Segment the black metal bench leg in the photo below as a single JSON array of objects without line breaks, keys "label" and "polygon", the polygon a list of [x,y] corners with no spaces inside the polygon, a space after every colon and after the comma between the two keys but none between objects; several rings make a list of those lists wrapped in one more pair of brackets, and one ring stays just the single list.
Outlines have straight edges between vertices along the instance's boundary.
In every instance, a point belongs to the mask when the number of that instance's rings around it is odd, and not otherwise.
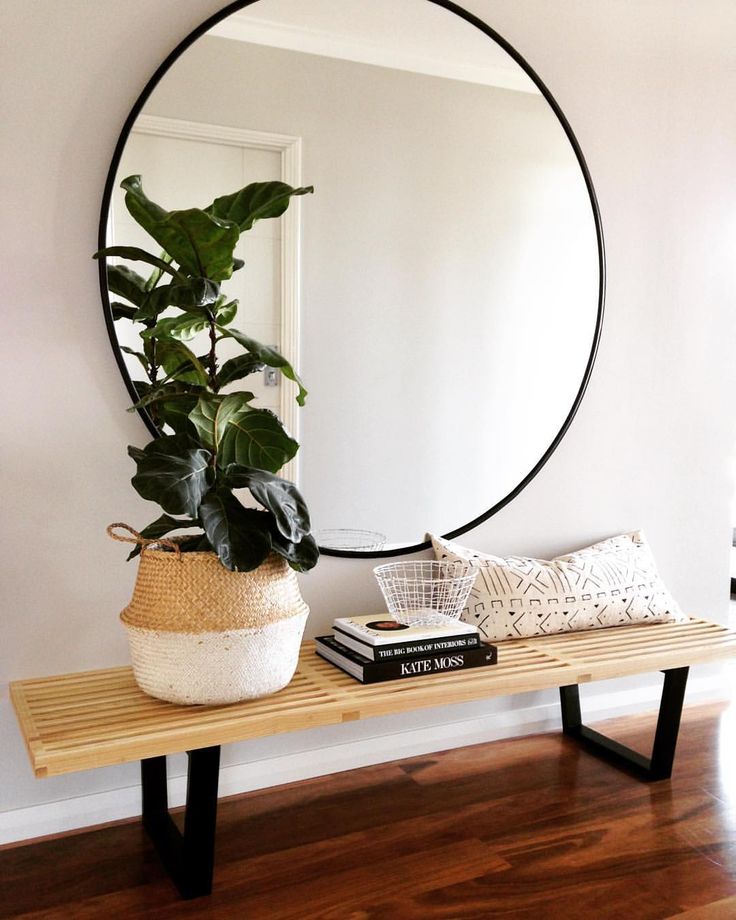
[{"label": "black metal bench leg", "polygon": [[633,774],[645,782],[666,779],[671,776],[689,668],[684,667],[664,671],[664,682],[657,725],[651,757],[646,757],[584,725],[582,721],[578,684],[560,687],[563,733],[577,741],[588,751]]},{"label": "black metal bench leg", "polygon": [[187,752],[189,759],[184,834],[180,832],[169,814],[165,755],[141,761],[141,770],[143,801],[143,823],[165,867],[183,898],[194,898],[211,893],[213,869],[220,753],[220,746],[215,746]]}]

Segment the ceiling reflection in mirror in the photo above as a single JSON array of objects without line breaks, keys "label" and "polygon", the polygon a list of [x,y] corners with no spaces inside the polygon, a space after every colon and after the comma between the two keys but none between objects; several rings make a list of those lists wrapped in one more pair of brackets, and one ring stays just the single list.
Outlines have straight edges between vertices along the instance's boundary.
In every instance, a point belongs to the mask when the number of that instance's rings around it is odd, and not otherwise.
[{"label": "ceiling reflection in mirror", "polygon": [[[595,208],[577,154],[550,104],[524,70],[488,35],[463,18],[427,0],[258,0],[219,23],[185,50],[158,82],[128,137],[118,168],[118,179],[140,173],[148,196],[170,209],[204,205],[255,180],[279,179],[316,188],[313,195],[295,200],[284,218],[259,222],[240,242],[245,266],[222,289],[240,301],[237,326],[264,343],[275,345],[296,365],[310,392],[305,408],[297,411],[291,382],[261,371],[247,381],[261,405],[279,413],[302,447],[282,474],[297,481],[311,509],[313,526],[324,547],[375,553],[416,546],[428,532],[455,533],[510,497],[543,460],[569,420],[589,371],[600,322],[601,277]],[[119,189],[112,198],[107,242],[151,246],[126,212]],[[115,324],[119,345],[135,349],[136,327],[122,321]],[[135,355],[124,354],[133,380],[141,378]]]}]

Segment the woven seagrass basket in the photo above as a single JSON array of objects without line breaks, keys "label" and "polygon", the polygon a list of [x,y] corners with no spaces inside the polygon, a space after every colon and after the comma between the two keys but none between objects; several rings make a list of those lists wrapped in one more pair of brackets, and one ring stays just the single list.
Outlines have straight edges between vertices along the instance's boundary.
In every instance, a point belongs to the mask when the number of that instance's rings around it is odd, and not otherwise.
[{"label": "woven seagrass basket", "polygon": [[143,545],[132,600],[120,615],[128,635],[135,678],[142,690],[151,696],[181,704],[221,704],[268,695],[286,687],[295,673],[302,636],[309,611],[300,594],[296,574],[281,557],[273,554],[253,572],[227,571],[213,552],[180,552],[174,539],[155,543],[137,539]]}]

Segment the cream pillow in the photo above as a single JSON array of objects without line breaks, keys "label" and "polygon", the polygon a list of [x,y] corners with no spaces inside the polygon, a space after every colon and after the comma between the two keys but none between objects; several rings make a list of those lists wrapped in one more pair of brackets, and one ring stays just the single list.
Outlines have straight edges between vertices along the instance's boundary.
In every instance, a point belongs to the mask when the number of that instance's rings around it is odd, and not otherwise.
[{"label": "cream pillow", "polygon": [[478,626],[486,640],[499,640],[638,623],[681,622],[687,619],[661,581],[650,549],[642,533],[635,532],[605,540],[583,549],[548,561],[522,557],[501,558],[473,551],[429,533],[437,559],[468,560],[480,570],[461,619]]}]

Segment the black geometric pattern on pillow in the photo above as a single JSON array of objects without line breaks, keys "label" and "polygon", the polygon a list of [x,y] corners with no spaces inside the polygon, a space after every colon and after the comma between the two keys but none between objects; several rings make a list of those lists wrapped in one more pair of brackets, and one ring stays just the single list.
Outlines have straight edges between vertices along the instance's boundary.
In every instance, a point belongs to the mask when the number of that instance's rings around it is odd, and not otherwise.
[{"label": "black geometric pattern on pillow", "polygon": [[478,575],[461,619],[478,625],[485,640],[498,640],[647,622],[683,621],[687,619],[662,583],[651,552],[642,533],[636,532],[605,540],[579,551],[548,561],[524,557],[501,558],[475,552],[430,534],[437,559],[467,559],[478,569]]}]

